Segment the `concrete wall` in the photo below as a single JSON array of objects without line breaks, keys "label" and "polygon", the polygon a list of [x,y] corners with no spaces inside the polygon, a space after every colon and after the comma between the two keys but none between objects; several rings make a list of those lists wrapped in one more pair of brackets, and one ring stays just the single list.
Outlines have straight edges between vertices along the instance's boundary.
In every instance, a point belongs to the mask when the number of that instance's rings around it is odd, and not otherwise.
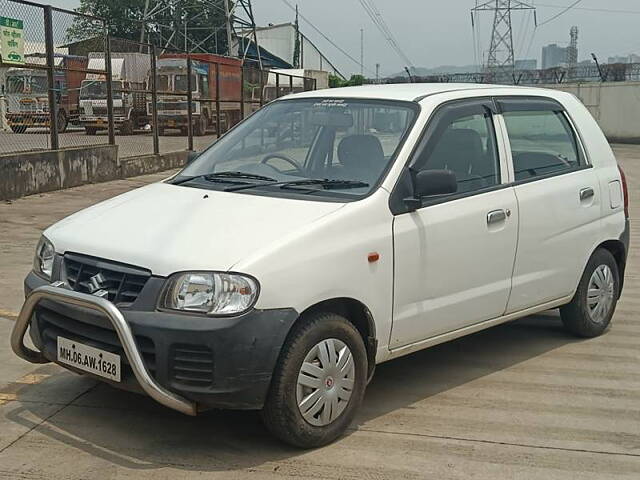
[{"label": "concrete wall", "polygon": [[568,84],[559,84],[545,85],[544,87],[568,92],[577,96],[585,105],[599,124],[609,141],[624,143],[640,143],[640,82],[618,82],[594,83]]},{"label": "concrete wall", "polygon": [[98,183],[106,181],[157,172],[180,167],[186,163],[187,151],[156,156],[152,155],[117,161],[117,146],[101,146],[74,148],[52,151],[30,152],[0,155],[0,200],[13,199],[28,195],[63,189],[90,183]]}]

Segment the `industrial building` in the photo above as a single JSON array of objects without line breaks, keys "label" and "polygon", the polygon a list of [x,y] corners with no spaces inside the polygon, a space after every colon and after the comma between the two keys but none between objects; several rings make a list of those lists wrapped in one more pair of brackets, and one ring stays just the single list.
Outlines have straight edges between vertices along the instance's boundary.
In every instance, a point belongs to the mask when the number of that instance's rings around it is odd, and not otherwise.
[{"label": "industrial building", "polygon": [[[344,77],[333,64],[315,45],[312,41],[308,38],[292,23],[284,23],[256,28],[255,32],[260,49],[261,60],[264,67],[283,69],[298,68],[308,70],[315,70],[326,71],[337,76]],[[257,54],[254,42],[250,40],[253,33],[242,34],[236,40],[239,46],[247,50],[247,59],[257,60]],[[245,42],[249,42],[248,46]]]}]

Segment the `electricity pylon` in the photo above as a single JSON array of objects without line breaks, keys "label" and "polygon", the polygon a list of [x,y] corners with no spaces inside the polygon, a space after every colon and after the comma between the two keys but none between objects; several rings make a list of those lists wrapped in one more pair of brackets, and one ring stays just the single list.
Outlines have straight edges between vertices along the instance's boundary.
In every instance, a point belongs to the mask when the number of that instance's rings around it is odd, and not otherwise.
[{"label": "electricity pylon", "polygon": [[472,21],[473,19],[473,14],[480,11],[493,11],[494,15],[490,46],[487,60],[486,69],[493,72],[509,70],[513,72],[515,63],[513,43],[513,34],[511,13],[515,10],[521,11],[526,10],[531,10],[536,11],[534,7],[522,1],[516,0],[491,0],[476,6],[472,10]]}]

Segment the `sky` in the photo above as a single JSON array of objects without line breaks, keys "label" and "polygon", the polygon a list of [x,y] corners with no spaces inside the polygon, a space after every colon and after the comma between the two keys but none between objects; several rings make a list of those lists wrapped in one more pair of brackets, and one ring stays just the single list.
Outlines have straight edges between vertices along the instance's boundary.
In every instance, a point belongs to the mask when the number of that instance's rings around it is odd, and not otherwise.
[{"label": "sky", "polygon": [[[351,60],[327,41],[304,21],[300,22],[301,31],[347,76],[360,71],[360,29],[364,29],[364,54],[365,74],[371,76],[379,62],[381,75],[387,75],[401,71],[406,64],[391,47],[367,15],[359,0],[252,0],[254,15],[258,26],[293,21],[294,13],[286,4],[298,5],[301,14],[358,62]],[[434,67],[442,65],[470,65],[483,56],[475,52],[470,10],[476,4],[476,0],[367,0],[375,4],[404,54],[415,67]],[[572,9],[534,31],[532,14],[514,12],[512,22],[516,58],[540,58],[542,46],[553,42],[565,46],[569,40],[569,29],[573,24],[579,27],[579,60],[587,59],[593,51],[604,63],[608,56],[640,53],[640,37],[637,32],[640,19],[640,2],[636,0],[583,0]],[[576,0],[535,0],[527,2],[536,6],[538,24],[543,24]],[[483,12],[478,15],[480,42],[485,56],[488,49],[493,13]],[[51,0],[50,4],[64,8],[75,8],[80,0]]]}]

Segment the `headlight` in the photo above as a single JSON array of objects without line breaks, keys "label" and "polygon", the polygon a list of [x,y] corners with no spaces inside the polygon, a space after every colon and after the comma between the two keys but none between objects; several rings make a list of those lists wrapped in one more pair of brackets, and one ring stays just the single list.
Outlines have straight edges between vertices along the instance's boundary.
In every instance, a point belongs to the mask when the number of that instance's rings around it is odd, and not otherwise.
[{"label": "headlight", "polygon": [[42,235],[37,246],[34,261],[34,271],[49,281],[51,278],[55,253],[54,245],[45,237]]},{"label": "headlight", "polygon": [[257,281],[250,277],[244,275],[212,272],[190,272],[177,274],[171,277],[161,301],[164,308],[216,315],[237,315],[245,312],[252,307],[257,299],[259,287]]}]

